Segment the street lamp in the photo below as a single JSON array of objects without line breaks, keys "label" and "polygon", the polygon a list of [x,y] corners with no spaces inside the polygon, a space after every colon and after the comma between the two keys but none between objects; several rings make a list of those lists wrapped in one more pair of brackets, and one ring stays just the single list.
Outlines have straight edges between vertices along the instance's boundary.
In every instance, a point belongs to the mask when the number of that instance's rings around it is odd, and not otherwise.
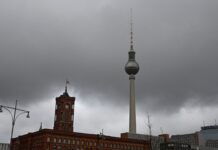
[{"label": "street lamp", "polygon": [[104,136],[103,130],[102,128],[102,132],[99,133],[101,134],[97,134],[97,143],[98,141],[97,145],[98,143],[97,148],[99,150],[103,150],[104,148],[103,142],[101,143],[100,144],[100,140],[103,140],[107,138]]},{"label": "street lamp", "polygon": [[[23,114],[27,114],[26,117],[26,118],[30,118],[29,112],[30,114],[30,112],[26,110],[24,110],[17,108],[17,101],[16,99],[15,107],[11,107],[2,105],[0,105],[0,113],[3,112],[3,108],[9,112],[11,116],[12,120],[12,127],[11,132],[10,145],[10,149],[12,149],[11,143],[12,141],[14,129],[15,123],[19,116]],[[19,111],[18,115],[17,112],[17,111]]]}]

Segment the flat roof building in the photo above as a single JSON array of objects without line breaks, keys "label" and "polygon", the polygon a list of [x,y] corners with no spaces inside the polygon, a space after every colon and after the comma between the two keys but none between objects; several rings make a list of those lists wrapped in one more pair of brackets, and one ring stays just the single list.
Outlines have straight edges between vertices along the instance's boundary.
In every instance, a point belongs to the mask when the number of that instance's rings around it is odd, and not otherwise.
[{"label": "flat roof building", "polygon": [[171,141],[174,142],[189,144],[190,145],[192,149],[197,149],[199,146],[199,141],[198,132],[189,134],[177,135],[172,135],[171,137]]},{"label": "flat roof building", "polygon": [[143,140],[128,139],[122,138],[103,135],[82,133],[72,132],[67,132],[57,131],[50,129],[43,129],[41,130],[33,133],[29,133],[25,135],[17,137],[18,138],[13,139],[12,144],[13,142],[13,150],[92,150],[105,149],[110,150],[114,149],[125,150],[149,150],[149,143]]}]

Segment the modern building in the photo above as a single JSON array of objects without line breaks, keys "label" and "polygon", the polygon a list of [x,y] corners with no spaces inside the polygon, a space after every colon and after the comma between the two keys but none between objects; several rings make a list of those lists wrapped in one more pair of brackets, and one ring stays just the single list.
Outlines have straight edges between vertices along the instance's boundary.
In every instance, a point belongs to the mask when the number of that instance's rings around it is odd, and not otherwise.
[{"label": "modern building", "polygon": [[201,130],[199,132],[199,136],[198,134],[199,140],[199,145],[200,149],[217,148],[218,150],[218,144],[217,146],[218,142],[217,143],[218,139],[218,126],[216,125],[212,125],[214,126],[207,126],[201,127]]},{"label": "modern building", "polygon": [[155,136],[151,135],[150,137],[150,135],[138,134],[125,133],[121,133],[121,138],[136,139],[148,141],[152,144],[151,145],[152,150],[160,150],[160,144],[165,142],[165,138],[161,136]]},{"label": "modern building", "polygon": [[194,132],[196,133],[187,134],[179,135],[173,135],[171,136],[171,140],[172,142],[183,143],[188,144],[190,145],[192,149],[198,149],[199,145],[199,143],[198,132]]},{"label": "modern building", "polygon": [[0,150],[9,150],[10,148],[10,144],[6,143],[0,143]]},{"label": "modern building", "polygon": [[205,146],[208,147],[213,148],[217,148],[218,150],[218,140],[207,140]]},{"label": "modern building", "polygon": [[202,129],[198,132],[193,133],[189,134],[177,135],[172,135],[171,137],[171,141],[181,143],[191,144],[190,145],[192,149],[209,150],[218,149],[218,127],[217,125],[213,125],[211,126],[205,126],[200,128]]},{"label": "modern building", "polygon": [[65,91],[62,95],[56,98],[55,120],[54,121],[54,129],[41,129],[38,131],[17,137],[12,139],[12,150],[95,150],[99,149],[112,150],[149,150],[150,146],[149,141],[137,139],[134,139],[118,137],[107,136],[102,134],[98,135],[99,134],[94,134],[82,133],[74,132],[73,124],[74,122],[74,111],[75,97],[70,97],[67,91],[67,85]]}]

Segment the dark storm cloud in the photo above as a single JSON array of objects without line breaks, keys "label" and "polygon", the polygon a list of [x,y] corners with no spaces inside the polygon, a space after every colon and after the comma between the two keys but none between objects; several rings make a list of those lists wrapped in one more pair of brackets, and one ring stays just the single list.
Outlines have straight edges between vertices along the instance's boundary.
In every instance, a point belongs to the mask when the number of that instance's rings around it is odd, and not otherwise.
[{"label": "dark storm cloud", "polygon": [[91,2],[85,1],[30,1],[22,0],[18,2],[6,1],[0,1],[0,66],[1,70],[0,79],[0,101],[5,103],[18,98],[31,104],[47,97],[52,91],[53,86],[63,87],[65,78],[69,79],[73,88],[81,93],[81,97],[91,102],[90,95],[95,95],[103,101],[109,101],[116,104],[128,104],[128,77],[124,71],[124,66],[127,60],[127,53],[129,49],[129,8],[133,7],[134,13],[134,41],[136,53],[136,58],[140,65],[140,71],[136,78],[137,101],[144,107],[156,110],[175,110],[187,103],[189,99],[197,99],[198,105],[213,105],[217,103],[218,83],[218,73],[216,65],[218,62],[218,46],[217,42],[218,36],[217,6],[218,2],[214,1],[189,0],[181,1],[170,0],[164,1],[105,1],[95,0]]}]

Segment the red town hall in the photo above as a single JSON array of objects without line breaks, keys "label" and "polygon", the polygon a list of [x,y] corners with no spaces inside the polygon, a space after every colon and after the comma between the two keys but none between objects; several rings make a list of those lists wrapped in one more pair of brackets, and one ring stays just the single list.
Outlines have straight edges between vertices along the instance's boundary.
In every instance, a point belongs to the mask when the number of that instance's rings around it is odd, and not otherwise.
[{"label": "red town hall", "polygon": [[67,86],[64,93],[60,96],[56,98],[55,116],[54,125],[54,129],[42,129],[38,131],[31,133],[26,134],[12,139],[11,150],[104,150],[150,150],[150,143],[144,140],[131,139],[126,136],[116,137],[109,136],[101,134],[96,134],[80,133],[74,132],[74,113],[75,97],[70,97],[67,91]]}]

